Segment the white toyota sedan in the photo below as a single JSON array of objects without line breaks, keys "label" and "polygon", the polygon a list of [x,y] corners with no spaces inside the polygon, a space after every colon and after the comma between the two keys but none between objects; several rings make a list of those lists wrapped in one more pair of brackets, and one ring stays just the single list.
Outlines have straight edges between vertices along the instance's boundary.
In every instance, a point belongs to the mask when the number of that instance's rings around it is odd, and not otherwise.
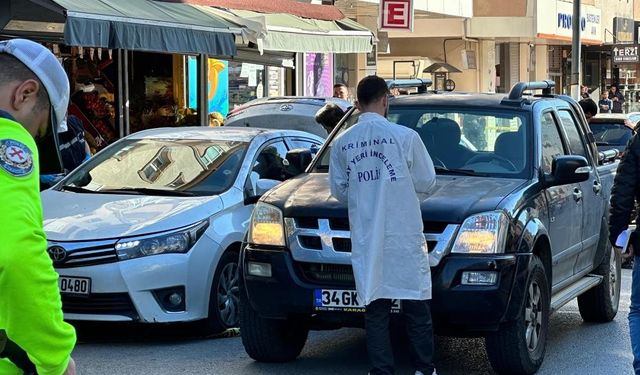
[{"label": "white toyota sedan", "polygon": [[305,132],[246,128],[200,128],[156,129],[133,134],[111,145],[65,178],[53,188],[42,193],[45,230],[49,240],[48,251],[58,273],[65,317],[71,320],[161,322],[202,321],[207,333],[219,332],[238,324],[238,251],[246,231],[254,204],[259,196],[292,175],[287,155],[292,149],[311,149],[321,145],[324,139]]}]

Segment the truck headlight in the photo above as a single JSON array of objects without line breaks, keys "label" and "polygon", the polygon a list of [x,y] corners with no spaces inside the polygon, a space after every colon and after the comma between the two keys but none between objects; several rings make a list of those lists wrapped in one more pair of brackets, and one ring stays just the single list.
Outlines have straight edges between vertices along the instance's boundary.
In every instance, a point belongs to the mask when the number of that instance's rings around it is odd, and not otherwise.
[{"label": "truck headlight", "polygon": [[248,242],[252,244],[282,247],[285,247],[285,241],[283,219],[283,214],[281,210],[269,204],[258,202],[255,207],[252,216],[248,234]]},{"label": "truck headlight", "polygon": [[115,247],[119,260],[124,260],[159,254],[176,253],[185,253],[189,251],[206,230],[209,224],[209,220],[207,219],[185,228],[169,232],[145,236],[123,239],[117,242]]},{"label": "truck headlight", "polygon": [[501,211],[495,211],[478,214],[471,216],[465,220],[458,234],[452,249],[452,253],[474,254],[490,254],[503,253],[509,224],[507,216]]}]

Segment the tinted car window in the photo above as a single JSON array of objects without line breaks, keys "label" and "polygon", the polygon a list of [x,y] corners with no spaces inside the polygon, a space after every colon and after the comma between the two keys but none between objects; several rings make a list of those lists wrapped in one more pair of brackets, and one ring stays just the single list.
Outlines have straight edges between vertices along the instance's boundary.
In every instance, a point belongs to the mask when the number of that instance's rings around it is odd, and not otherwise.
[{"label": "tinted car window", "polygon": [[561,137],[555,120],[553,116],[550,112],[542,114],[541,121],[542,151],[543,157],[542,167],[544,172],[549,175],[552,171],[552,164],[555,157],[566,154],[565,152]]},{"label": "tinted car window", "polygon": [[633,136],[632,130],[627,127],[623,124],[617,123],[591,123],[590,127],[598,145],[603,146],[613,145],[616,146],[626,146]]},{"label": "tinted car window", "polygon": [[565,132],[571,153],[574,155],[586,156],[586,150],[579,132],[577,124],[573,116],[569,111],[565,110],[560,110],[559,114],[561,121],[562,126]]},{"label": "tinted car window", "polygon": [[284,170],[283,160],[285,160],[288,149],[283,141],[277,141],[263,148],[259,153],[254,163],[253,172],[257,173],[258,179],[266,179],[284,181],[286,177]]}]

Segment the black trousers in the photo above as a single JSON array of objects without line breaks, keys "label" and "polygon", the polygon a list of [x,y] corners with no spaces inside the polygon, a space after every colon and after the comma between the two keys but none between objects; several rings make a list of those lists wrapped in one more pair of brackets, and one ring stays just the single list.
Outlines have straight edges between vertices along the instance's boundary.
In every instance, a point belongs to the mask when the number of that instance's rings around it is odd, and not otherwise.
[{"label": "black trousers", "polygon": [[[390,319],[392,302],[388,299],[379,299],[372,302],[366,307],[365,322],[367,345],[372,368],[369,373],[373,375],[382,374],[386,375],[394,374],[394,359],[390,336]],[[430,309],[430,301],[402,300],[402,308],[406,323],[407,334],[410,341],[410,354],[415,370],[420,371],[426,375],[431,375],[434,370],[433,359],[433,353],[434,349],[432,321]]]}]

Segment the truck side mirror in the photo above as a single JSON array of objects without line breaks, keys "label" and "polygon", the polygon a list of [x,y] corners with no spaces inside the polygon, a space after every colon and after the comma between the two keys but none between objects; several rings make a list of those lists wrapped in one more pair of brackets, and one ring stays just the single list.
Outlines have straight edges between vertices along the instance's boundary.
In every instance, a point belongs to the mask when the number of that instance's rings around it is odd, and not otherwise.
[{"label": "truck side mirror", "polygon": [[546,187],[558,186],[582,182],[589,179],[592,169],[587,160],[587,159],[582,156],[570,155],[572,156],[558,156],[553,161],[551,174],[545,176],[545,183]]},{"label": "truck side mirror", "polygon": [[311,163],[313,159],[312,150],[308,149],[293,149],[287,153],[286,157],[285,170],[288,177],[293,177],[298,175],[304,172]]}]

